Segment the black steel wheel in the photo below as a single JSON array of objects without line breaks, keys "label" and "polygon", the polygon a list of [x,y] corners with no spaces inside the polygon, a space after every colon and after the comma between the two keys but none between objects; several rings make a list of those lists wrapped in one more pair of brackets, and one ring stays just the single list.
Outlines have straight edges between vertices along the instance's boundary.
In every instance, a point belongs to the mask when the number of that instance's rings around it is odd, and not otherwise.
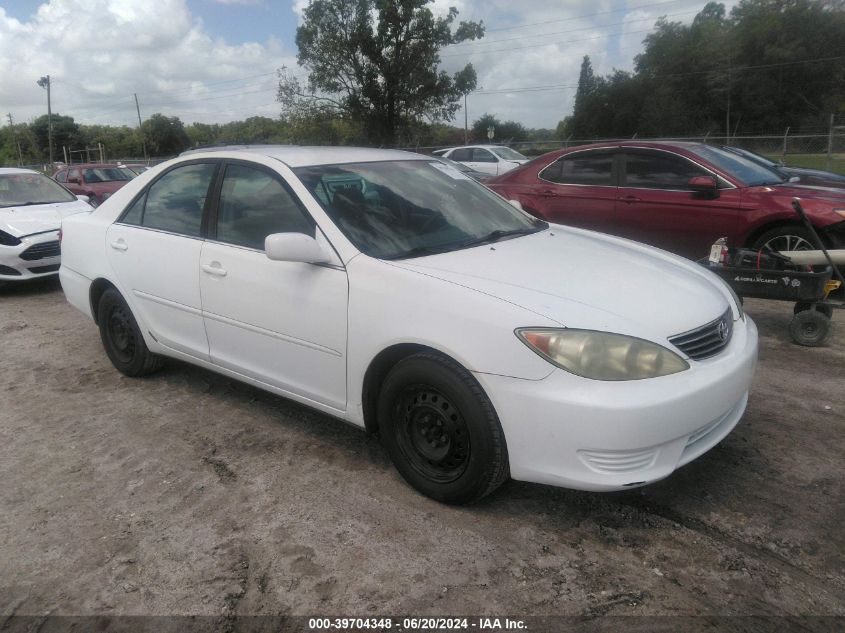
[{"label": "black steel wheel", "polygon": [[813,347],[823,345],[829,336],[831,323],[830,318],[821,312],[816,310],[806,310],[796,313],[790,323],[789,328],[790,334],[795,342],[800,345]]},{"label": "black steel wheel", "polygon": [[97,310],[101,339],[106,352],[113,365],[123,374],[133,377],[146,375],[160,368],[163,363],[161,357],[151,353],[147,347],[142,334],[128,305],[116,289],[110,288],[104,292],[99,302]]},{"label": "black steel wheel", "polygon": [[492,405],[476,379],[460,365],[449,358],[432,353],[419,353],[404,359],[391,369],[381,386],[378,405],[378,422],[382,441],[396,468],[407,482],[421,493],[444,503],[464,504],[477,500],[496,489],[508,477],[509,471],[504,434]]}]

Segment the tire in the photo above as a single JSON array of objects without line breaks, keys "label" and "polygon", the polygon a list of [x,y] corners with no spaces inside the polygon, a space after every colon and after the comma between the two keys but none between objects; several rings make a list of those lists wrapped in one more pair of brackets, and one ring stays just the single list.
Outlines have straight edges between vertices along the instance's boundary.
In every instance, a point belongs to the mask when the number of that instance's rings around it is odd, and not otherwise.
[{"label": "tire", "polygon": [[795,342],[800,345],[814,347],[823,345],[829,336],[831,319],[821,312],[816,310],[806,310],[797,313],[790,322],[789,329],[790,334]]},{"label": "tire", "polygon": [[760,235],[750,247],[755,250],[761,250],[768,246],[772,250],[776,252],[780,251],[795,250],[817,250],[816,241],[805,227],[794,225],[784,225],[769,230]]},{"label": "tire", "polygon": [[101,339],[107,355],[116,369],[127,376],[138,377],[149,374],[159,369],[163,364],[163,359],[149,351],[136,321],[124,299],[116,289],[110,288],[103,293],[98,306],[98,317]]},{"label": "tire", "polygon": [[381,386],[377,408],[380,436],[393,464],[408,483],[422,494],[441,502],[451,504],[465,504],[473,502],[497,489],[509,476],[508,458],[504,434],[492,404],[475,378],[455,361],[433,353],[419,353],[402,360],[390,371]]},{"label": "tire", "polygon": [[804,301],[800,301],[795,304],[793,311],[795,315],[803,311],[814,309],[831,319],[833,314],[833,307],[829,305],[815,303]]}]

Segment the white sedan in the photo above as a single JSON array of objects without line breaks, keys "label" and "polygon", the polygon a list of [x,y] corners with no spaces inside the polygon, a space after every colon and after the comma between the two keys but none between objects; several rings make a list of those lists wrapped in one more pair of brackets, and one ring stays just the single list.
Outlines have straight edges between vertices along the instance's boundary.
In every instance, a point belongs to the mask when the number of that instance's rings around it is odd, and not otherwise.
[{"label": "white sedan", "polygon": [[495,145],[476,145],[451,148],[446,150],[439,150],[432,153],[463,164],[478,172],[489,174],[494,176],[503,174],[529,161],[527,157],[508,147]]},{"label": "white sedan", "polygon": [[590,490],[616,490],[660,480],[713,447],[731,431],[744,413],[757,358],[757,330],[729,288],[718,278],[687,260],[629,241],[547,223],[527,215],[455,169],[429,157],[397,151],[344,148],[260,147],[189,152],[137,177],[89,215],[74,216],[64,221],[61,281],[68,300],[98,323],[105,351],[117,369],[131,377],[150,373],[167,357],[187,361],[306,404],[379,435],[398,471],[418,491],[443,502],[467,503],[489,493],[508,478]]},{"label": "white sedan", "polygon": [[91,210],[91,206],[51,179],[32,170],[12,168],[0,168],[0,282],[21,281],[55,274],[59,271],[60,252],[58,234],[62,219],[71,215]]}]

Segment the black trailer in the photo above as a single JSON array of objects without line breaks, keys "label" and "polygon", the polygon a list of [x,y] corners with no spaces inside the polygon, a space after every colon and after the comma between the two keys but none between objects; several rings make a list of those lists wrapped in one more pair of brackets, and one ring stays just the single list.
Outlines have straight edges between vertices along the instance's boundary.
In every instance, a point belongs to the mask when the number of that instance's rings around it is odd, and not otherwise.
[{"label": "black trailer", "polygon": [[836,266],[801,207],[800,200],[796,198],[791,204],[814,240],[818,249],[823,252],[828,264],[825,268],[794,265],[788,258],[773,252],[758,251],[721,247],[715,245],[710,258],[700,261],[704,266],[727,282],[740,298],[749,297],[794,302],[794,316],[788,329],[795,343],[807,346],[817,346],[824,343],[829,334],[833,310],[845,307],[845,280],[840,269]]}]

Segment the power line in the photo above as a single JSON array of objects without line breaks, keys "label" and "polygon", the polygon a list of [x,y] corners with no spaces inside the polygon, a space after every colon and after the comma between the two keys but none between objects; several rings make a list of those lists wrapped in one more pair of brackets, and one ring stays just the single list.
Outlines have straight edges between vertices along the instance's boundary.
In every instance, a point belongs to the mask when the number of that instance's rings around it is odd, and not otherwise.
[{"label": "power line", "polygon": [[665,1],[614,10],[585,14],[554,20],[550,20],[541,22],[529,23],[508,27],[504,27],[489,29],[484,29],[488,32],[497,32],[517,29],[568,21],[593,17],[597,16],[617,13],[629,11],[634,11],[645,8],[669,4],[674,4],[682,0],[663,0]]},{"label": "power line", "polygon": [[[587,31],[616,26],[624,25],[639,21],[653,21],[654,17],[648,17],[640,18],[614,23],[580,28],[546,33],[540,33],[532,35],[529,39],[534,39],[540,37]],[[498,39],[489,41],[480,40],[473,42],[466,42],[450,45],[451,47],[462,46],[470,46],[477,45],[494,44],[502,42],[524,40],[529,36],[520,36],[518,37]],[[698,13],[698,10],[689,11],[668,15],[665,17],[675,17]]]}]

